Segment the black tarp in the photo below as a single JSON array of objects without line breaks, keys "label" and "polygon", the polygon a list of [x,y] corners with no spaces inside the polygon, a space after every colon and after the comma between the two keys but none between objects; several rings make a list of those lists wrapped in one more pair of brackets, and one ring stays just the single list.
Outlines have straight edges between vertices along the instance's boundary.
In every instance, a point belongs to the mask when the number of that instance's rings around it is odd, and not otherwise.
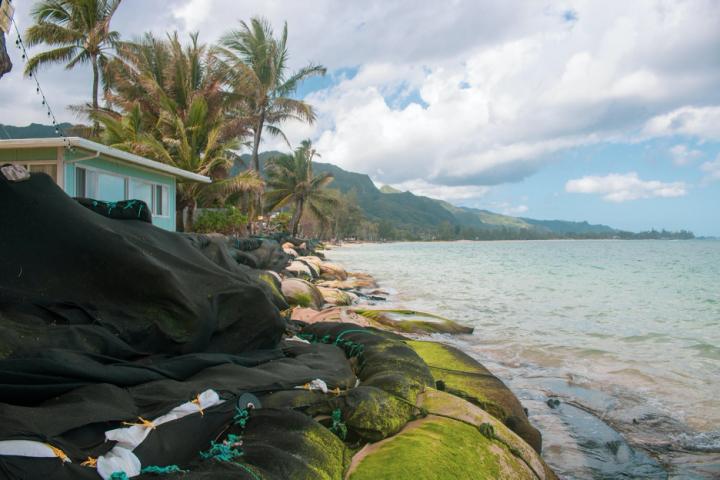
[{"label": "black tarp", "polygon": [[[237,479],[248,473],[240,464],[201,460],[198,453],[232,426],[236,400],[247,391],[263,395],[293,390],[321,377],[330,388],[351,389],[358,379],[338,346],[280,341],[289,326],[280,314],[270,285],[259,278],[262,273],[238,262],[212,239],[164,231],[140,220],[111,218],[86,208],[67,196],[45,175],[34,173],[28,181],[10,182],[0,175],[0,439],[44,442],[62,450],[73,461],[0,455],[0,479],[99,478],[95,469],[79,465],[87,458],[106,454],[115,444],[105,440],[105,432],[142,419],[157,418],[211,388],[226,402],[198,415],[192,415],[158,427],[134,452],[144,465],[191,464],[198,474],[234,474]],[[291,444],[320,458],[327,441],[315,446],[306,437],[318,428],[335,437],[308,416],[305,421],[282,409],[261,414],[269,422],[293,421],[296,426],[287,438],[276,438],[282,429],[280,423],[263,437],[268,446],[252,446],[264,478],[278,478],[273,471],[274,458],[282,462],[274,442]],[[346,459],[341,441],[332,468],[341,472]],[[307,478],[311,478],[320,466],[307,466]],[[294,452],[285,452],[287,461],[299,462]]]}]

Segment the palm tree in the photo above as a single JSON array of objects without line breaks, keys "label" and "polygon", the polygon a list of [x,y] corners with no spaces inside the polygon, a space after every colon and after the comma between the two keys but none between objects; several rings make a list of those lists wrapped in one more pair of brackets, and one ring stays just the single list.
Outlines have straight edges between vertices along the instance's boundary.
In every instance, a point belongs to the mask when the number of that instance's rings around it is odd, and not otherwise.
[{"label": "palm tree", "polygon": [[[246,131],[244,125],[226,116],[221,77],[214,68],[205,46],[198,43],[197,35],[191,35],[191,43],[184,48],[176,34],[168,36],[168,40],[159,40],[148,34],[140,42],[123,44],[119,47],[118,56],[109,66],[113,88],[107,96],[112,105],[120,108],[122,113],[105,109],[92,111],[91,116],[103,124],[102,141],[114,147],[142,155],[167,164],[213,178],[213,184],[182,183],[177,186],[178,223],[186,231],[191,230],[194,211],[198,204],[221,203],[230,195],[237,192],[261,192],[264,184],[256,172],[247,172],[232,178],[225,178],[232,163],[231,151],[240,148],[239,139]],[[188,217],[183,221],[184,211]]]},{"label": "palm tree", "polygon": [[268,191],[266,195],[268,209],[272,210],[293,204],[294,211],[291,223],[291,232],[293,236],[297,235],[300,221],[303,214],[306,210],[319,219],[325,219],[325,210],[337,201],[325,188],[334,178],[329,172],[313,175],[312,160],[314,156],[319,156],[309,140],[305,140],[292,154],[285,154],[269,160],[267,168],[267,183]]},{"label": "palm tree", "polygon": [[26,32],[26,43],[30,46],[44,43],[55,48],[38,54],[29,59],[25,69],[25,74],[30,75],[42,65],[53,63],[66,63],[66,69],[71,69],[79,64],[90,62],[93,72],[92,108],[98,110],[98,92],[100,77],[104,72],[109,59],[107,52],[119,41],[119,33],[110,29],[110,21],[122,0],[43,0],[33,8],[32,15],[35,22]]},{"label": "palm tree", "polygon": [[251,168],[259,172],[260,168],[258,153],[263,131],[286,138],[280,128],[282,122],[289,119],[295,119],[310,123],[314,122],[316,116],[311,106],[302,101],[289,97],[297,88],[302,81],[314,75],[325,75],[326,69],[320,65],[310,64],[287,77],[288,59],[287,41],[288,31],[286,22],[279,38],[274,38],[272,28],[268,21],[259,17],[253,17],[249,25],[241,20],[239,30],[233,30],[222,37],[215,53],[221,61],[227,75],[227,79],[237,96],[237,100],[243,104],[243,110],[251,119],[250,127],[253,138],[252,145]]}]

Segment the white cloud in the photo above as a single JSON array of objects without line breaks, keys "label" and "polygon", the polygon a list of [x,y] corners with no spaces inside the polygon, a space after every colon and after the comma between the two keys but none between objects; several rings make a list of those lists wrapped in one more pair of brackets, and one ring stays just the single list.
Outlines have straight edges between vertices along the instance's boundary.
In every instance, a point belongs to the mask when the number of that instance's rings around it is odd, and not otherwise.
[{"label": "white cloud", "polygon": [[705,140],[716,140],[720,139],[720,106],[712,106],[702,107],[686,106],[677,109],[665,114],[656,116],[647,121],[644,128],[645,134],[652,136],[683,135],[696,137]]},{"label": "white cloud", "polygon": [[[399,184],[425,179],[418,188],[442,198],[464,198],[472,192],[481,197],[486,186],[521,180],[537,171],[564,150],[602,142],[631,139],[634,135],[655,136],[682,134],[704,139],[720,138],[720,56],[720,33],[716,21],[720,16],[720,3],[713,0],[682,2],[652,0],[593,2],[585,0],[568,0],[561,6],[530,0],[514,2],[459,0],[450,8],[443,2],[382,1],[344,2],[317,0],[310,9],[304,2],[213,0],[181,0],[172,3],[124,0],[112,25],[127,38],[149,29],[158,34],[166,30],[201,31],[201,40],[212,41],[252,15],[265,15],[278,31],[287,19],[292,69],[314,60],[332,70],[357,68],[357,74],[307,97],[320,114],[315,126],[287,123],[284,128],[293,143],[312,137],[326,162],[369,174],[382,183]],[[41,112],[35,112],[20,77],[14,72],[0,82],[0,122],[14,124],[43,120]],[[52,100],[56,110],[89,98],[89,70],[68,73],[55,67],[43,73],[53,84]],[[27,26],[29,3],[18,4],[18,19]],[[264,148],[287,148],[276,139],[266,138]],[[63,119],[74,120],[66,111]]]},{"label": "white cloud", "polygon": [[401,191],[409,191],[415,194],[437,199],[444,200],[452,203],[459,202],[470,199],[476,199],[484,196],[490,191],[490,187],[478,186],[448,186],[432,184],[420,179],[398,183],[390,186]]},{"label": "white cloud", "polygon": [[654,180],[646,181],[639,178],[637,172],[630,172],[625,174],[609,174],[605,176],[588,176],[568,181],[565,186],[565,190],[570,193],[600,194],[605,201],[619,203],[631,200],[659,197],[664,198],[686,196],[687,188],[684,182],[676,182],[666,183]]},{"label": "white cloud", "polygon": [[720,154],[712,161],[708,161],[703,163],[700,168],[706,174],[703,180],[706,182],[720,181]]},{"label": "white cloud", "polygon": [[696,159],[702,156],[702,152],[698,150],[693,150],[682,144],[679,144],[674,146],[670,149],[670,153],[674,164],[679,166],[683,166],[688,164],[692,162]]}]

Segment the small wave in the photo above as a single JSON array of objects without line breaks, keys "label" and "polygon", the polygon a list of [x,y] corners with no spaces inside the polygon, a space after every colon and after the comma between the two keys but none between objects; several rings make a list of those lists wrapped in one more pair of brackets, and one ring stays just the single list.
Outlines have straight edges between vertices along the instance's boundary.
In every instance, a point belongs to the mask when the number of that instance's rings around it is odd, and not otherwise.
[{"label": "small wave", "polygon": [[697,351],[699,356],[716,360],[720,359],[720,347],[706,343],[701,343],[686,347],[685,348]]}]

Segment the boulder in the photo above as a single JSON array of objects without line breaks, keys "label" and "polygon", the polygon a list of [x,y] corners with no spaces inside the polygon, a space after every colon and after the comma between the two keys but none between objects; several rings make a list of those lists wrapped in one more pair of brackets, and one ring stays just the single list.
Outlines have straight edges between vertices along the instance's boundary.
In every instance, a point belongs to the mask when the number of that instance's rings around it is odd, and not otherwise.
[{"label": "boulder", "polygon": [[327,262],[322,262],[320,265],[320,274],[321,278],[328,280],[346,280],[348,276],[346,271],[340,266],[333,263]]},{"label": "boulder", "polygon": [[347,276],[345,280],[326,280],[318,283],[318,285],[330,288],[335,288],[347,290],[376,289],[378,286],[373,277],[369,275],[361,273],[346,273]]},{"label": "boulder", "polygon": [[435,333],[456,334],[472,334],[473,328],[458,323],[438,315],[411,310],[395,309],[374,309],[356,308],[355,312],[370,319],[377,327],[388,329],[399,332],[417,334],[431,334]]},{"label": "boulder", "polygon": [[442,478],[465,479],[502,479],[553,480],[557,478],[536,452],[506,427],[482,409],[463,400],[443,392],[428,389],[418,397],[418,404],[429,413],[427,417],[408,423],[398,434],[376,443],[367,445],[354,456],[345,478],[351,480],[390,478],[397,480],[414,480]]},{"label": "boulder", "polygon": [[351,292],[346,292],[341,290],[323,287],[318,287],[318,289],[322,295],[326,304],[337,306],[348,306],[353,304],[359,298]]},{"label": "boulder", "polygon": [[286,299],[289,304],[294,306],[309,307],[316,309],[321,308],[324,302],[323,296],[314,285],[304,280],[297,278],[287,278],[282,281],[281,290]]},{"label": "boulder", "polygon": [[295,276],[301,278],[308,280],[312,280],[314,278],[313,273],[311,269],[306,263],[294,260],[284,269],[289,272]]},{"label": "boulder", "polygon": [[320,275],[320,264],[323,262],[319,258],[311,256],[300,256],[295,259],[295,261],[303,263],[308,266],[312,274],[313,278],[318,278]]},{"label": "boulder", "polygon": [[429,367],[436,382],[442,381],[447,392],[463,398],[478,406],[498,419],[521,437],[539,453],[542,447],[541,433],[530,424],[524,409],[517,398],[504,383],[478,362],[468,355],[453,347],[435,342],[417,341],[406,341],[423,359]]},{"label": "boulder", "polygon": [[364,327],[372,326],[368,319],[357,314],[350,309],[342,307],[336,307],[325,309],[319,311],[308,308],[295,307],[292,312],[291,319],[308,323],[331,322],[335,323],[340,322],[352,324]]}]

